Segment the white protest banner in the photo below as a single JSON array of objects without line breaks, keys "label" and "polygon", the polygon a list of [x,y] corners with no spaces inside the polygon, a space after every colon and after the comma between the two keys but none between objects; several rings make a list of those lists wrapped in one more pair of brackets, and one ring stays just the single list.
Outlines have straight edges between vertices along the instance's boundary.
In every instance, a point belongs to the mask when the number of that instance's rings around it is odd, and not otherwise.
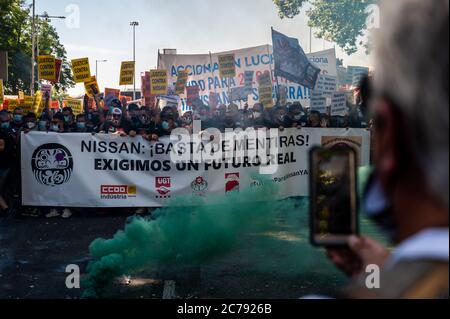
[{"label": "white protest banner", "polygon": [[324,75],[319,75],[318,80],[314,89],[314,91],[321,92],[326,97],[330,97],[330,99],[335,91],[336,93],[337,87],[337,78],[336,76]]},{"label": "white protest banner", "polygon": [[311,96],[310,109],[313,111],[317,111],[321,113],[322,114],[326,114],[327,112],[326,97],[321,94],[323,93],[319,92],[315,92],[313,91]]},{"label": "white protest banner", "polygon": [[[187,86],[199,85],[200,90],[199,94],[204,104],[209,105],[209,96],[211,91],[219,94],[219,104],[230,104],[229,86],[234,87],[245,86],[245,71],[253,71],[254,75],[252,83],[252,89],[250,94],[248,104],[251,107],[260,100],[257,80],[262,73],[272,71],[274,67],[273,61],[272,46],[268,45],[263,45],[255,47],[212,54],[188,55],[160,54],[159,59],[159,67],[165,69],[169,69],[169,84],[175,85],[180,71],[188,70],[188,82]],[[334,49],[307,54],[308,59],[316,66],[322,70],[322,74],[337,76],[336,55]],[[309,105],[310,94],[310,90],[299,85],[289,82],[284,79],[280,78],[278,83],[287,86],[287,98],[288,102],[298,101],[305,105]],[[235,54],[235,60],[236,76],[231,79],[222,79],[219,75],[219,70],[218,55]],[[181,100],[181,109],[186,109],[186,93],[180,94]]]},{"label": "white protest banner", "polygon": [[349,75],[352,80],[352,86],[358,86],[363,77],[367,76],[368,75],[370,70],[369,69],[368,67],[356,66],[348,66],[347,70]]},{"label": "white protest banner", "polygon": [[[274,148],[264,150],[273,155],[272,159],[264,161],[257,157],[247,155],[239,162],[223,162],[222,158],[212,161],[174,163],[171,158],[176,142],[167,137],[155,143],[148,142],[141,137],[132,138],[98,134],[65,134],[32,132],[21,135],[22,203],[28,206],[74,207],[157,207],[166,206],[171,198],[182,196],[201,196],[207,201],[215,194],[220,195],[262,185],[254,177],[261,174],[261,163],[271,163],[274,170],[263,176],[276,183],[279,188],[277,197],[281,199],[296,196],[309,196],[309,152],[312,147],[317,146],[331,147],[337,144],[345,143],[354,148],[358,156],[358,163],[368,166],[370,158],[370,133],[363,129],[316,129],[305,128],[300,131],[296,129],[287,129],[279,134],[275,143],[269,143]],[[249,154],[257,148],[256,138],[250,139],[237,136],[239,141],[247,141],[238,145],[244,145]],[[231,147],[234,143],[219,143],[222,147],[221,151],[234,151]],[[265,198],[248,197],[248,201],[264,201]],[[195,149],[199,145],[192,144],[188,149]],[[264,140],[269,135],[261,135]]]},{"label": "white protest banner", "polygon": [[343,116],[347,115],[348,111],[347,104],[347,94],[344,92],[335,92],[332,97],[331,110],[330,112],[331,116]]}]

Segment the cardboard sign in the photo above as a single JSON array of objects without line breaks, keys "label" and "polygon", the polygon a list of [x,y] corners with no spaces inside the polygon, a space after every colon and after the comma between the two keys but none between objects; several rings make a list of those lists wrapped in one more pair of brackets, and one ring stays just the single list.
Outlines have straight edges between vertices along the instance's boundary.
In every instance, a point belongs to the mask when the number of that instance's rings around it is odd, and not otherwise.
[{"label": "cardboard sign", "polygon": [[74,81],[77,83],[83,83],[87,81],[91,80],[91,75],[89,63],[89,59],[87,58],[83,58],[79,59],[76,59],[72,60],[72,68],[74,75]]},{"label": "cardboard sign", "polygon": [[253,85],[253,83],[254,71],[245,71],[244,74],[244,84],[246,91],[248,95],[252,93]]},{"label": "cardboard sign", "polygon": [[225,54],[227,55],[222,55],[218,56],[219,64],[219,73],[221,78],[233,78],[236,76],[235,55],[233,54]]},{"label": "cardboard sign", "polygon": [[168,70],[151,70],[150,73],[150,86],[151,94],[154,95],[164,95],[168,94]]},{"label": "cardboard sign", "polygon": [[55,81],[56,77],[56,70],[55,57],[51,56],[39,56],[38,59],[38,77],[40,80]]},{"label": "cardboard sign", "polygon": [[119,85],[130,85],[134,83],[135,67],[135,62],[133,61],[125,61],[127,62],[122,62],[121,66],[120,77],[120,81]]},{"label": "cardboard sign", "polygon": [[231,89],[231,101],[237,101],[246,100],[248,99],[248,95],[247,91],[245,87],[237,87]]},{"label": "cardboard sign", "polygon": [[75,116],[84,112],[83,105],[83,100],[73,99],[66,99],[68,100],[64,100],[63,103],[64,107],[69,107],[72,109]]},{"label": "cardboard sign", "polygon": [[90,97],[94,97],[94,93],[92,89],[92,84],[96,89],[98,93],[99,91],[99,87],[95,76],[91,76],[90,80],[84,83],[85,87],[86,94]]},{"label": "cardboard sign", "polygon": [[3,104],[4,100],[4,94],[3,81],[4,80],[0,79],[0,104]]},{"label": "cardboard sign", "polygon": [[337,87],[337,77],[333,76],[325,75],[319,75],[314,91],[318,92],[322,92],[323,96],[331,98],[336,91]]},{"label": "cardboard sign", "polygon": [[105,88],[104,97],[104,99],[105,105],[109,107],[111,102],[115,99],[119,99],[120,97],[120,90],[118,89]]},{"label": "cardboard sign", "polygon": [[311,111],[317,111],[321,113],[322,114],[326,114],[327,112],[326,99],[325,95],[324,97],[321,92],[313,92],[315,91],[311,92],[311,98],[310,107]]},{"label": "cardboard sign", "polygon": [[12,113],[18,106],[19,108],[19,101],[16,99],[10,99],[12,100],[8,100],[7,110]]},{"label": "cardboard sign", "polygon": [[344,92],[335,92],[333,95],[332,99],[331,108],[331,116],[343,116],[347,115],[348,110],[347,107],[347,94]]},{"label": "cardboard sign", "polygon": [[187,71],[179,71],[175,88],[175,93],[178,94],[184,94],[185,92],[187,82],[189,74],[189,72]]},{"label": "cardboard sign", "polygon": [[199,99],[199,93],[200,89],[198,85],[194,85],[196,86],[190,86],[186,87],[187,100],[187,104],[190,105],[192,105],[193,101]]},{"label": "cardboard sign", "polygon": [[60,77],[62,65],[62,60],[60,59],[55,59],[55,64],[56,76],[54,81],[50,81],[54,84],[58,83],[60,81]]}]

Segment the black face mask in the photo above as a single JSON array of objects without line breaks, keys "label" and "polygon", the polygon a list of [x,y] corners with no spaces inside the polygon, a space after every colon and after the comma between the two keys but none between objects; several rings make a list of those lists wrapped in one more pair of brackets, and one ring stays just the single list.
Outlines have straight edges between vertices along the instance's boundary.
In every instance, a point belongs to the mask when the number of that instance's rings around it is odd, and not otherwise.
[{"label": "black face mask", "polygon": [[386,234],[392,242],[395,242],[398,230],[392,211],[392,206],[388,198],[387,198],[379,180],[374,171],[371,175],[363,196],[363,208],[364,214],[378,226],[382,232]]}]

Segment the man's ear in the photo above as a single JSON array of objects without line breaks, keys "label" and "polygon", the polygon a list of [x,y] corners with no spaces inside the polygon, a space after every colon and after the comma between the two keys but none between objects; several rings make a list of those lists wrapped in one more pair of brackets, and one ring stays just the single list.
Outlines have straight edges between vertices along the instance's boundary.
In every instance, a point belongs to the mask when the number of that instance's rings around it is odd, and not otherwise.
[{"label": "man's ear", "polygon": [[386,190],[393,185],[394,177],[399,171],[401,163],[401,159],[400,156],[402,147],[401,145],[401,136],[398,134],[401,129],[401,124],[395,113],[395,110],[392,104],[384,99],[379,101],[376,107],[377,121],[375,136],[375,163],[379,177]]}]

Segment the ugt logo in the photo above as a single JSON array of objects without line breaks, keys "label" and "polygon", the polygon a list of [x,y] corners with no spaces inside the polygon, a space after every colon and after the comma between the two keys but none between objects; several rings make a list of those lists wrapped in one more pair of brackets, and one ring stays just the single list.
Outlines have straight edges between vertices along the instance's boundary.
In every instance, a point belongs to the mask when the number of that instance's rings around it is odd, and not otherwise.
[{"label": "ugt logo", "polygon": [[157,192],[160,196],[157,196],[157,198],[170,198],[171,178],[172,177],[155,177],[155,188]]},{"label": "ugt logo", "polygon": [[39,147],[33,152],[31,164],[33,173],[38,182],[44,185],[54,187],[67,183],[70,179],[74,167],[72,155],[69,150],[63,145],[53,143],[51,144],[46,144]]}]

